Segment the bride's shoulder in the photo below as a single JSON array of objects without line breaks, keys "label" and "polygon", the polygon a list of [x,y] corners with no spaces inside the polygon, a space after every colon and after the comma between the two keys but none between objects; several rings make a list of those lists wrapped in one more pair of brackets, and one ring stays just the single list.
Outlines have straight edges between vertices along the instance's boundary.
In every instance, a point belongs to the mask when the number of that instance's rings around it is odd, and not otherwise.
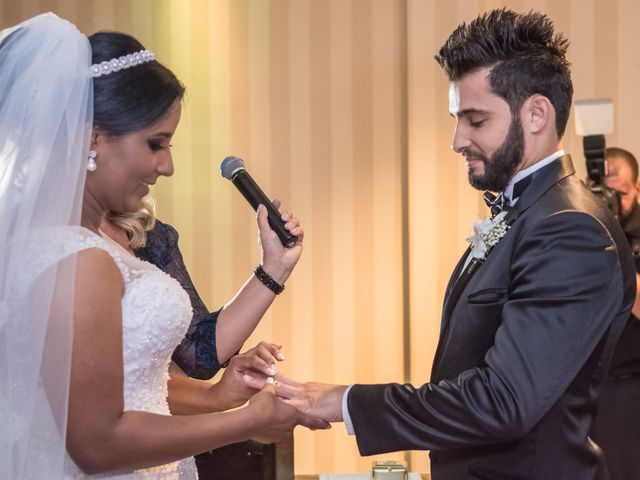
[{"label": "bride's shoulder", "polygon": [[63,255],[68,252],[73,253],[89,248],[102,248],[106,243],[100,236],[89,230],[80,226],[54,226],[35,229],[28,232],[23,240],[27,242],[34,251],[41,254],[46,253],[58,252]]},{"label": "bride's shoulder", "polygon": [[0,247],[7,250],[4,254],[10,257],[13,252],[19,252],[15,258],[16,266],[16,288],[26,291],[47,272],[54,272],[56,268],[62,267],[70,261],[85,261],[100,262],[101,268],[122,269],[115,257],[116,252],[111,252],[112,248],[104,239],[85,228],[73,226],[63,226],[33,229],[19,236],[12,237],[6,245]]},{"label": "bride's shoulder", "polygon": [[42,228],[30,231],[26,237],[22,239],[27,245],[27,250],[32,258],[49,263],[56,263],[75,254],[89,250],[101,250],[107,253],[113,258],[117,255],[112,246],[97,234],[83,227],[77,226],[62,226],[60,227],[52,227]]},{"label": "bride's shoulder", "polygon": [[81,289],[98,290],[116,288],[122,293],[124,287],[124,281],[122,269],[117,260],[104,248],[100,248],[96,246],[87,248],[78,252],[76,264],[76,283]]}]

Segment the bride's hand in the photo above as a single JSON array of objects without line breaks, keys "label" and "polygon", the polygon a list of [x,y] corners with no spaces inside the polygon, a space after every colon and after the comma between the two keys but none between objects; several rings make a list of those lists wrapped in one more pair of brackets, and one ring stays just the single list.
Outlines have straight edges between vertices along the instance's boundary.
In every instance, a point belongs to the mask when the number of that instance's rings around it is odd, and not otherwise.
[{"label": "bride's hand", "polygon": [[290,436],[295,426],[301,425],[313,430],[331,428],[330,424],[311,415],[306,414],[291,406],[276,397],[274,385],[271,378],[271,383],[267,383],[263,389],[251,398],[248,408],[255,420],[252,439],[261,443],[271,443],[283,440]]},{"label": "bride's hand", "polygon": [[[281,351],[281,346],[266,342],[261,342],[246,352],[232,356],[218,384],[212,386],[223,399],[226,409],[238,407],[246,402],[252,396],[266,385],[267,378],[272,376],[277,372],[276,361],[281,361],[285,358]],[[250,378],[251,382],[244,379]]]}]

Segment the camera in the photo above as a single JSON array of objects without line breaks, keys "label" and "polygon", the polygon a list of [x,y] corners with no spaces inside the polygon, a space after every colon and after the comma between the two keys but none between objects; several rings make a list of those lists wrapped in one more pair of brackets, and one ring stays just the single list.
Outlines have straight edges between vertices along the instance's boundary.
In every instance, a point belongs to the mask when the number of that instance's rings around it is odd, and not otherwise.
[{"label": "camera", "polygon": [[604,185],[604,179],[607,174],[606,151],[606,145],[605,134],[611,133],[613,129],[613,103],[611,99],[577,100],[574,105],[575,115],[575,125],[576,133],[583,137],[583,145],[588,177],[588,185],[592,192],[601,199],[619,221],[622,214],[620,194]]}]

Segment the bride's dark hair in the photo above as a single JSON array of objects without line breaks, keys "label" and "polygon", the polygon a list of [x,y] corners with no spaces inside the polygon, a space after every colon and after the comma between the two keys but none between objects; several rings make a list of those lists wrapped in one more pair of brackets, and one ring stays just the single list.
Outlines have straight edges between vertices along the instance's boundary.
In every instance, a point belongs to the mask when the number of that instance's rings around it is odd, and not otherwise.
[{"label": "bride's dark hair", "polygon": [[[111,135],[122,135],[134,132],[152,125],[166,114],[172,104],[184,95],[184,87],[172,72],[160,63],[154,60],[123,70],[94,78],[94,126],[102,128]],[[96,64],[146,49],[143,45],[132,36],[117,32],[99,32],[89,36],[92,52],[92,64]]]}]

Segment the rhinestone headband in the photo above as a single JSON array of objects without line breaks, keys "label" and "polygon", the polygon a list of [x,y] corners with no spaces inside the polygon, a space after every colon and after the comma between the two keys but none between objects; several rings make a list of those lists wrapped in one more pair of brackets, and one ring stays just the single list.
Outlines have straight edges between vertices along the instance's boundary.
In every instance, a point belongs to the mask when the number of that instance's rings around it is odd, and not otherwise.
[{"label": "rhinestone headband", "polygon": [[145,49],[140,51],[96,64],[91,65],[90,70],[90,75],[94,78],[106,75],[151,61],[155,59],[155,54],[150,51]]}]

